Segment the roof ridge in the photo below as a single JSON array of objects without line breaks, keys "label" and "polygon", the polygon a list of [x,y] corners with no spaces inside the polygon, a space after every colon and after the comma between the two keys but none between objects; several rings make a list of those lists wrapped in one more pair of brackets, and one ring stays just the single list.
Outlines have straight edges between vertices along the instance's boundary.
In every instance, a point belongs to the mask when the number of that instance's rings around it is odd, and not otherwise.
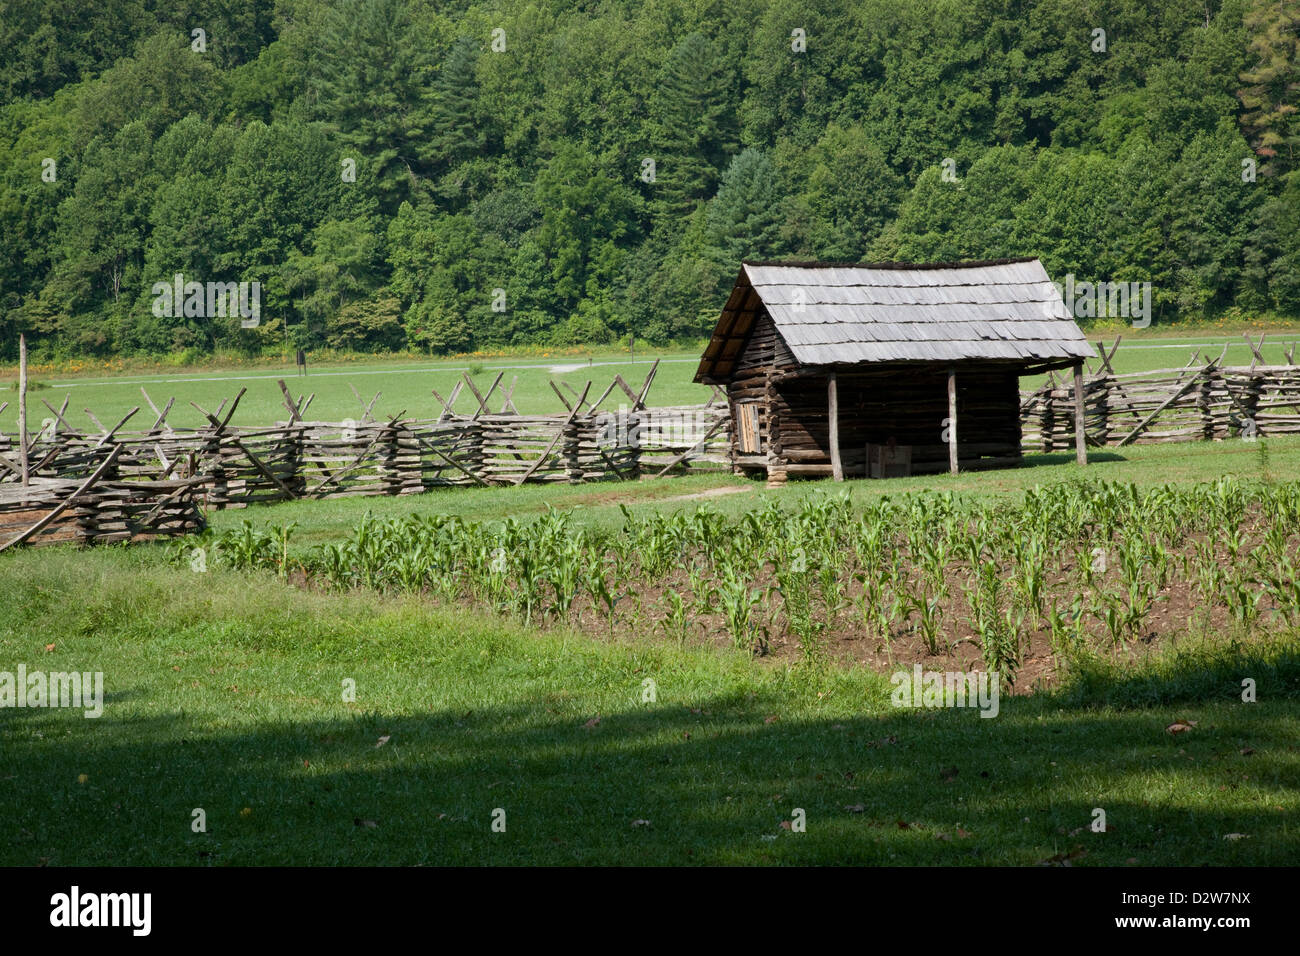
[{"label": "roof ridge", "polygon": [[1027,257],[923,263],[893,262],[846,262],[805,260],[742,260],[742,266],[809,268],[860,268],[890,270],[923,270],[983,267],[1024,263],[1040,261],[1038,256]]}]

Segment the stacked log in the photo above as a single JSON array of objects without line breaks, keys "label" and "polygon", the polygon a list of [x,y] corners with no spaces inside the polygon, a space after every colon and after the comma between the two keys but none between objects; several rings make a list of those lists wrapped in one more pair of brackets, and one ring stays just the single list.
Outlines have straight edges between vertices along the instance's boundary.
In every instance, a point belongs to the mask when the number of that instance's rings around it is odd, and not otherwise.
[{"label": "stacked log", "polygon": [[628,434],[634,443],[629,450],[635,454],[641,474],[658,475],[663,469],[678,470],[731,466],[733,439],[727,426],[731,423],[731,416],[726,406],[679,406],[648,409],[635,415],[635,430],[629,429]]},{"label": "stacked log", "polygon": [[[1100,446],[1136,443],[1162,443],[1226,439],[1248,435],[1300,434],[1300,366],[1222,367],[1213,362],[1198,368],[1168,369],[1120,375],[1106,373],[1085,378],[1085,428],[1089,444]],[[1072,387],[1046,387],[1022,394],[1021,418],[1025,431],[1024,448],[1046,451],[1067,447],[1073,443]]]},{"label": "stacked log", "polygon": [[198,484],[188,480],[152,481],[115,481],[102,478],[86,489],[82,480],[34,477],[27,489],[16,483],[0,483],[0,548],[10,544],[62,507],[56,516],[24,542],[30,546],[66,542],[93,544],[189,534],[203,530],[205,523],[197,501]]},{"label": "stacked log", "polygon": [[421,454],[418,437],[410,427],[403,425],[393,427],[386,446],[385,475],[387,482],[387,493],[391,495],[417,494],[423,491]]},{"label": "stacked log", "polygon": [[1260,434],[1300,434],[1300,367],[1289,366],[1277,369],[1264,377],[1257,397],[1255,421]]},{"label": "stacked log", "polygon": [[78,529],[78,540],[87,544],[99,544],[153,537],[185,535],[201,531],[205,525],[197,504],[194,484],[184,480],[177,481],[101,482],[90,493],[79,498],[73,515]]}]

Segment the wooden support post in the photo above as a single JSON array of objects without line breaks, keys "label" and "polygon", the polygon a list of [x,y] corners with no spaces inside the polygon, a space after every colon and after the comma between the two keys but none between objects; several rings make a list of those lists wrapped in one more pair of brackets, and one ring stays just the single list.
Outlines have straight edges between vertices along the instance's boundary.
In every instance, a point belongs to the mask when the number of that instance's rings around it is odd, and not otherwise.
[{"label": "wooden support post", "polygon": [[1087,465],[1083,380],[1082,369],[1082,361],[1076,361],[1073,365],[1075,443],[1076,447],[1076,460],[1079,465]]},{"label": "wooden support post", "polygon": [[19,346],[20,358],[19,391],[19,406],[18,410],[20,446],[21,485],[25,487],[30,485],[29,462],[29,438],[27,428],[27,351],[25,339],[25,335],[20,334]]},{"label": "wooden support post", "polygon": [[828,416],[830,453],[833,477],[835,481],[844,481],[839,439],[837,379],[835,372],[830,372],[828,379]]},{"label": "wooden support post", "polygon": [[958,454],[956,369],[951,366],[948,371],[947,383],[948,403],[948,452],[950,473],[957,474],[959,470]]}]

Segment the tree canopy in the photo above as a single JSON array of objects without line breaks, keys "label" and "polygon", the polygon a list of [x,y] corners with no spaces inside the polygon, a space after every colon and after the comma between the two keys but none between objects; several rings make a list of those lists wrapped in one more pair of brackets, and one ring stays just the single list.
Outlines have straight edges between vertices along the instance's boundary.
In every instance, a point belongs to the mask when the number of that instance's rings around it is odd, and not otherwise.
[{"label": "tree canopy", "polygon": [[[1242,310],[1300,317],[1300,6],[1268,0],[1108,0],[1098,5],[1059,0],[655,0],[440,2],[429,0],[103,0],[91,10],[71,0],[9,3],[0,33],[0,355],[12,359],[21,330],[39,355],[155,354],[180,349],[320,347],[454,351],[524,344],[606,343],[632,335],[658,342],[707,334],[743,258],[919,261],[1039,255],[1050,272],[1092,281],[1151,281],[1158,323]],[[242,329],[238,317],[155,316],[150,288],[178,273],[198,281],[262,282],[262,325]]]}]

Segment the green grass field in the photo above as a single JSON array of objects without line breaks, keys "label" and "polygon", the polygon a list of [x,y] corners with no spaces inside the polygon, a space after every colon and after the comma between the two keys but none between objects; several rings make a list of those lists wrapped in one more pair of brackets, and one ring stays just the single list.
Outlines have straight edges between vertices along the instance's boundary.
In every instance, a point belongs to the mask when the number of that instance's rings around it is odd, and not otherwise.
[{"label": "green grass field", "polygon": [[[482,366],[472,377],[481,392],[486,392],[499,372],[503,375],[500,388],[489,403],[494,412],[501,408],[505,390],[518,378],[512,400],[521,413],[559,413],[565,409],[550,387],[550,380],[566,381],[581,391],[588,379],[592,382],[591,401],[600,396],[618,373],[637,390],[655,360],[661,363],[647,401],[660,406],[707,402],[711,390],[691,382],[699,362],[699,350],[639,350],[633,362],[625,349],[552,357],[484,358],[471,363],[463,359],[363,360],[310,366],[308,376],[299,376],[294,365],[182,369],[163,372],[68,375],[37,373],[32,378],[41,385],[29,394],[29,415],[33,428],[50,415],[42,400],[58,409],[66,397],[69,402],[68,420],[79,427],[94,428],[82,409],[88,408],[109,428],[137,405],[141,410],[127,427],[148,428],[154,418],[140,390],[143,386],[160,410],[171,396],[177,400],[167,420],[175,427],[195,427],[206,422],[190,401],[214,412],[223,399],[232,399],[242,387],[247,389],[233,422],[250,427],[284,419],[287,414],[277,380],[284,378],[296,397],[316,394],[307,416],[316,420],[335,421],[360,417],[364,410],[352,390],[368,405],[376,392],[383,393],[374,405],[373,416],[437,417],[442,408],[429,392],[434,388],[446,399],[456,383],[471,366]],[[1194,350],[1215,359],[1227,345],[1225,364],[1249,364],[1253,355],[1240,333],[1127,329],[1113,364],[1118,373],[1184,366]],[[10,404],[0,415],[0,431],[16,430],[16,368],[0,373],[0,401]],[[1285,349],[1300,338],[1300,330],[1280,330],[1269,333],[1262,351],[1268,363],[1285,363]],[[467,414],[478,406],[466,388],[454,406]],[[627,398],[616,388],[602,407],[615,408]],[[1113,342],[1116,332],[1090,333],[1090,341]],[[1022,388],[1037,387],[1043,376],[1023,378]]]},{"label": "green grass field", "polygon": [[[485,359],[478,362],[414,360],[394,363],[357,363],[309,367],[309,375],[298,375],[295,367],[209,370],[74,378],[54,375],[32,376],[43,386],[29,393],[29,415],[34,424],[51,415],[41,400],[58,409],[66,396],[69,400],[68,421],[93,430],[93,422],[81,411],[87,407],[109,428],[137,405],[141,410],[127,427],[148,428],[154,417],[140,390],[143,386],[160,410],[173,395],[177,400],[167,420],[174,428],[196,427],[207,422],[190,401],[214,413],[223,399],[233,399],[242,387],[247,389],[233,420],[237,425],[256,426],[288,418],[278,380],[283,378],[296,398],[315,395],[306,417],[318,421],[359,420],[377,391],[381,394],[371,413],[376,419],[403,413],[405,418],[435,418],[443,411],[430,389],[449,399],[456,382],[469,370],[476,387],[485,395],[500,372],[504,377],[488,403],[494,413],[502,408],[506,392],[518,377],[511,400],[524,415],[565,412],[549,381],[567,382],[581,392],[588,379],[593,382],[589,400],[596,400],[618,373],[633,388],[638,390],[655,360],[662,360],[648,399],[657,406],[707,402],[712,391],[691,381],[699,361],[698,353],[665,352],[644,356],[639,350],[635,362],[624,352],[578,357]],[[0,413],[0,431],[16,429],[16,388],[0,392],[0,402],[9,401],[11,406]],[[463,388],[454,408],[468,414],[479,406],[468,388]],[[617,386],[602,407],[613,408],[630,400]]]},{"label": "green grass field", "polygon": [[[103,671],[107,687],[104,717],[86,720],[78,710],[0,710],[0,810],[7,824],[0,864],[729,864],[1288,865],[1300,851],[1300,723],[1295,642],[1180,644],[1044,695],[1004,697],[996,720],[971,710],[901,711],[890,707],[886,677],[857,667],[820,674],[711,647],[677,647],[649,634],[621,633],[605,642],[555,627],[538,631],[488,614],[362,591],[339,595],[300,589],[271,575],[214,569],[200,576],[167,561],[162,543],[80,550],[60,546],[0,555],[0,670]],[[213,515],[216,528],[297,520],[302,544],[339,538],[367,511],[385,517],[417,510],[492,519],[569,507],[585,522],[616,523],[621,501],[635,510],[710,507],[735,512],[773,495],[786,500],[846,490],[855,496],[951,489],[973,497],[1008,497],[1079,474],[1065,456],[1034,456],[1023,470],[878,482],[794,482],[779,491],[721,476],[555,488],[457,489],[397,500],[303,502]],[[1146,484],[1257,475],[1264,459],[1278,475],[1296,475],[1300,441],[1141,447],[1097,457],[1089,476]],[[1241,674],[1259,675],[1260,702],[1240,702]],[[1105,810],[1108,832],[1090,831],[1096,808]],[[702,500],[695,496],[722,487],[744,490]],[[196,808],[206,815],[206,833],[192,828]],[[1165,730],[1177,721],[1195,725],[1176,737]],[[497,810],[505,812],[506,832],[491,829]],[[344,700],[344,681],[355,681],[355,701]],[[802,809],[807,832],[788,828]]]}]

